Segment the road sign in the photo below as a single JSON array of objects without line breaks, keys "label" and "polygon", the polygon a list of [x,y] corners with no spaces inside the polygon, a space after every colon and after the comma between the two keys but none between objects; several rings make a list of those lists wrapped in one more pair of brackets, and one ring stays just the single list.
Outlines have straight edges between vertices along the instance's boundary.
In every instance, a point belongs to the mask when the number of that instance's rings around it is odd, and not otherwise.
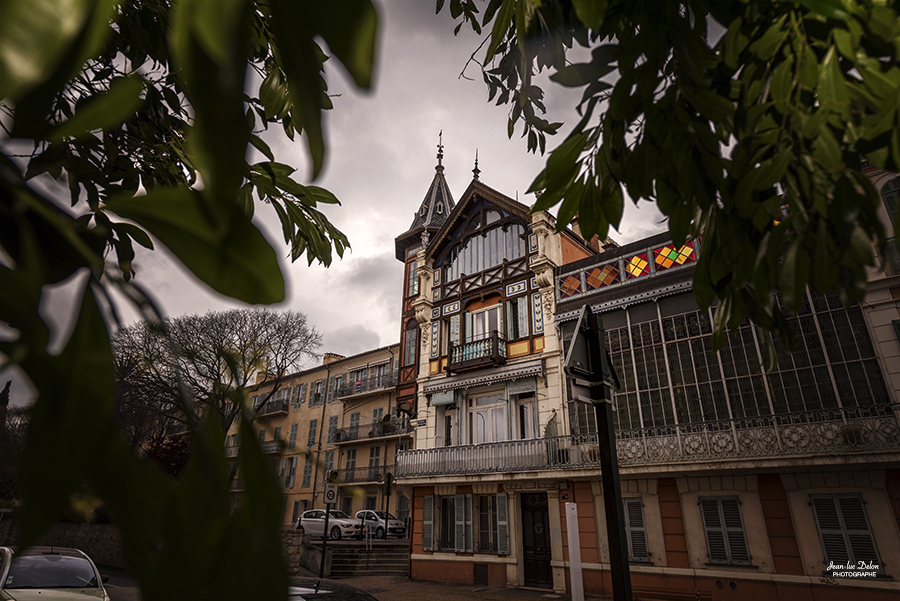
[{"label": "road sign", "polygon": [[337,487],[333,483],[327,482],[326,484],[325,482],[324,500],[326,504],[332,504],[336,503],[337,499]]},{"label": "road sign", "polygon": [[600,315],[592,313],[589,306],[584,305],[577,321],[575,330],[565,357],[564,370],[570,379],[573,400],[597,404],[602,403],[611,403],[612,398],[611,391],[619,391],[620,385],[616,372],[609,360],[605,344],[604,332]]}]

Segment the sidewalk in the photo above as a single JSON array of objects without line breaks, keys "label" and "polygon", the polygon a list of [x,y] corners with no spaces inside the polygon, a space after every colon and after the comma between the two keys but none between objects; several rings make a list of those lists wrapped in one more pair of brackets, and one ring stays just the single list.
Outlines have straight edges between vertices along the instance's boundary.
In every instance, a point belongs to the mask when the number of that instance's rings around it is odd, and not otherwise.
[{"label": "sidewalk", "polygon": [[570,596],[566,594],[557,594],[550,590],[545,591],[532,589],[506,588],[460,584],[413,581],[404,576],[387,575],[383,576],[366,576],[342,579],[341,581],[359,588],[369,593],[380,601],[542,601],[546,599],[555,599],[561,601],[569,601]]}]

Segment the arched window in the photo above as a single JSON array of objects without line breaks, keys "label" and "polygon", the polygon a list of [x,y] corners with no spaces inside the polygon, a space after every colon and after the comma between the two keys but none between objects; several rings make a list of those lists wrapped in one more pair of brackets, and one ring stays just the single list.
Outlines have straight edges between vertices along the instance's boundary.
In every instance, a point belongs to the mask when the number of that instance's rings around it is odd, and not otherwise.
[{"label": "arched window", "polygon": [[[492,227],[468,238],[459,245],[450,250],[445,259],[446,268],[445,281],[453,281],[459,278],[461,274],[471,275],[502,264],[504,260],[511,261],[522,257],[526,255],[525,229],[521,224],[508,224]],[[474,220],[472,223],[481,223]]]},{"label": "arched window", "polygon": [[418,325],[416,320],[412,319],[407,322],[404,334],[404,344],[403,365],[404,367],[414,365],[416,360],[416,354],[418,334]]}]

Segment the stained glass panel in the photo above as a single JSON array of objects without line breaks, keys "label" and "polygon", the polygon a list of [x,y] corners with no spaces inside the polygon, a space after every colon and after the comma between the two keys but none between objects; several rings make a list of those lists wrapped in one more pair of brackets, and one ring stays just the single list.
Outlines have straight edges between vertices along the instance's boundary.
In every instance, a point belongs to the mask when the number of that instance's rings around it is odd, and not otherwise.
[{"label": "stained glass panel", "polygon": [[559,284],[559,289],[561,297],[565,298],[581,292],[581,280],[577,273],[574,275],[570,275],[561,280]]},{"label": "stained glass panel", "polygon": [[696,260],[695,252],[692,243],[689,242],[677,249],[674,245],[669,245],[653,250],[654,260],[657,266],[660,270],[684,264]]},{"label": "stained glass panel", "polygon": [[588,289],[592,290],[611,285],[620,281],[620,277],[619,270],[616,264],[611,263],[603,266],[592,269],[585,274],[585,279]]},{"label": "stained glass panel", "polygon": [[625,260],[625,270],[630,278],[636,278],[649,274],[649,263],[646,252],[630,257]]}]

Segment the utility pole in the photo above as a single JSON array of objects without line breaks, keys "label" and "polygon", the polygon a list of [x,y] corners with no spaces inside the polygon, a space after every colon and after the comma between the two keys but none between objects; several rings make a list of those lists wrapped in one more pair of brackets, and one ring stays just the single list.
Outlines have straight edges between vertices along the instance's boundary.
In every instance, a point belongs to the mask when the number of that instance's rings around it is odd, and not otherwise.
[{"label": "utility pole", "polygon": [[616,443],[612,410],[612,390],[620,389],[618,378],[609,362],[601,318],[593,314],[589,306],[585,305],[580,313],[574,334],[566,356],[565,371],[570,380],[573,400],[593,404],[596,412],[601,469],[601,478],[608,537],[614,601],[632,601],[632,595],[623,505],[617,464]]}]

